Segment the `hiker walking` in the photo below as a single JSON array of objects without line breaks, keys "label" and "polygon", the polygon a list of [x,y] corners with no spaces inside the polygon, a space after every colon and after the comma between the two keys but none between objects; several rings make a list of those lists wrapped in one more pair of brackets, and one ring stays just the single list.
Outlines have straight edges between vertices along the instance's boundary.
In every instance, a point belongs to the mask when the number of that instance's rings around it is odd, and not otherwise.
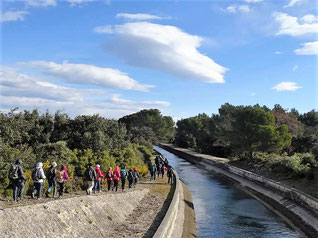
[{"label": "hiker walking", "polygon": [[128,187],[131,188],[132,188],[132,187],[134,180],[133,170],[130,168],[128,172]]},{"label": "hiker walking", "polygon": [[160,172],[161,159],[160,156],[157,156],[155,160],[157,175],[159,178]]},{"label": "hiker walking", "polygon": [[16,202],[19,200],[22,200],[23,195],[24,191],[24,181],[27,179],[25,179],[23,170],[22,165],[22,160],[20,159],[18,159],[11,167],[9,171],[9,177],[10,183],[8,187],[12,188],[13,192],[13,201]]},{"label": "hiker walking", "polygon": [[67,172],[67,169],[65,165],[62,165],[61,168],[61,170],[56,173],[56,181],[59,186],[59,198],[63,196],[65,185],[67,182],[69,178],[69,176]]},{"label": "hiker walking", "polygon": [[170,166],[168,166],[167,174],[168,180],[168,184],[172,184],[173,182],[172,178],[173,174],[172,167]]},{"label": "hiker walking", "polygon": [[115,170],[113,174],[114,184],[115,190],[117,193],[119,183],[120,177],[119,167],[117,166],[116,165]]},{"label": "hiker walking", "polygon": [[47,180],[48,182],[48,186],[49,186],[45,194],[47,198],[49,198],[49,194],[53,187],[53,199],[56,195],[56,170],[57,164],[56,162],[52,162],[51,167],[47,170],[46,175]]},{"label": "hiker walking", "polygon": [[120,174],[122,186],[122,192],[125,188],[125,184],[127,176],[127,171],[125,166],[123,166],[122,168],[121,166]]},{"label": "hiker walking", "polygon": [[160,169],[160,173],[161,171],[162,178],[164,178],[164,174],[166,170],[166,167],[163,163]]},{"label": "hiker walking", "polygon": [[110,191],[111,187],[113,189],[112,187],[113,175],[112,167],[111,167],[107,170],[106,175],[107,183],[108,187],[108,191]]},{"label": "hiker walking", "polygon": [[94,183],[96,179],[97,175],[96,176],[96,171],[92,168],[92,164],[90,163],[87,164],[87,169],[85,170],[84,177],[84,181],[86,182],[87,188],[86,193],[87,191],[87,195],[90,195],[92,192],[93,186],[94,188]]},{"label": "hiker walking", "polygon": [[133,175],[133,182],[134,188],[138,182],[139,173],[137,169],[138,168],[134,168]]},{"label": "hiker walking", "polygon": [[100,167],[101,166],[97,164],[95,169],[96,175],[96,177],[94,189],[94,193],[96,193],[96,189],[100,194],[101,190],[101,180],[103,176],[104,178],[104,176],[101,171]]},{"label": "hiker walking", "polygon": [[151,175],[150,180],[153,180],[151,179],[156,180],[156,168],[155,164],[152,164],[150,168],[150,173]]},{"label": "hiker walking", "polygon": [[32,171],[32,179],[34,183],[34,187],[33,191],[31,195],[31,196],[33,199],[35,195],[37,195],[37,199],[41,199],[41,197],[43,186],[43,182],[46,177],[43,170],[43,164],[42,162],[38,162],[36,166]]}]

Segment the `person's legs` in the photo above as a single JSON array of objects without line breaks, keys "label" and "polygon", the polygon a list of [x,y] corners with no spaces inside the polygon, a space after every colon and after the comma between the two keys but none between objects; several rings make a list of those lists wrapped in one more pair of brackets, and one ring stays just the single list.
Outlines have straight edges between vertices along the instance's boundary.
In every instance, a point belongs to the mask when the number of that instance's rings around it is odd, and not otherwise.
[{"label": "person's legs", "polygon": [[108,192],[110,190],[111,186],[111,180],[107,180],[108,188]]},{"label": "person's legs", "polygon": [[125,183],[126,179],[124,178],[122,178],[122,190],[126,189],[125,188]]},{"label": "person's legs", "polygon": [[63,196],[64,188],[64,183],[58,183],[59,185],[59,197]]},{"label": "person's legs", "polygon": [[50,196],[48,196],[51,191],[51,190],[53,186],[53,180],[48,180],[48,188],[45,194],[47,198],[48,197]]},{"label": "person's legs", "polygon": [[41,198],[42,191],[43,185],[43,183],[36,183],[38,184],[37,187],[38,192],[37,197],[38,199]]},{"label": "person's legs", "polygon": [[12,183],[13,195],[13,200],[16,201],[17,201],[18,186],[18,185],[17,181],[13,181]]},{"label": "person's legs", "polygon": [[18,194],[18,199],[21,200],[23,196],[24,190],[24,188],[25,186],[23,181],[18,181],[18,192],[17,196]]},{"label": "person's legs", "polygon": [[57,190],[56,192],[57,188],[56,190],[57,183],[56,185],[56,180],[53,180],[53,197],[57,196],[56,195]]}]

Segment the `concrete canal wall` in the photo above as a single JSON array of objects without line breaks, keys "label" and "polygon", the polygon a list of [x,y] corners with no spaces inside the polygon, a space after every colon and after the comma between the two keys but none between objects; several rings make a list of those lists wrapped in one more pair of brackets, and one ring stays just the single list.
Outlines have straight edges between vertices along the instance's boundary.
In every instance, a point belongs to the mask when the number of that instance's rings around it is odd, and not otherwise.
[{"label": "concrete canal wall", "polygon": [[250,172],[227,164],[227,159],[204,155],[182,148],[177,148],[168,144],[161,144],[159,146],[168,151],[173,153],[186,160],[207,170],[226,178],[262,202],[273,211],[285,218],[288,223],[294,227],[299,229],[305,235],[309,237],[318,237],[318,200],[291,187],[282,184],[272,180]]}]

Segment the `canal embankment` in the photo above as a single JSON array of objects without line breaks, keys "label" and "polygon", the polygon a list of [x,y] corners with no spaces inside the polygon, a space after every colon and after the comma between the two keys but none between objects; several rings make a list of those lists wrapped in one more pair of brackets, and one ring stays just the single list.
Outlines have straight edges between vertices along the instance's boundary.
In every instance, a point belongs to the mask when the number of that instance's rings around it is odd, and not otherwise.
[{"label": "canal embankment", "polygon": [[280,216],[292,226],[301,231],[308,237],[317,237],[318,233],[318,201],[314,198],[287,186],[253,173],[227,164],[228,160],[223,158],[219,158],[207,155],[203,155],[186,149],[178,148],[165,144],[159,145],[166,150],[171,152],[184,159],[208,171],[210,171],[223,177],[261,201],[264,205]]}]

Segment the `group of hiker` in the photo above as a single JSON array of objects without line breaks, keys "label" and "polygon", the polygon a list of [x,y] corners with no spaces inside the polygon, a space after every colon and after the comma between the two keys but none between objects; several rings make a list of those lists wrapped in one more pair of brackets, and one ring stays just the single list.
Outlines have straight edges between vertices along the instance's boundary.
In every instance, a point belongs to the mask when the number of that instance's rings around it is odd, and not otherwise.
[{"label": "group of hiker", "polygon": [[[138,182],[139,174],[137,168],[127,170],[124,165],[120,169],[117,165],[113,171],[112,166],[103,174],[99,163],[93,168],[92,163],[88,163],[84,174],[83,179],[87,188],[86,191],[87,195],[102,191],[102,185],[103,177],[107,183],[107,190],[118,191],[119,182],[121,181],[121,190],[125,189],[126,180],[128,180],[128,188],[135,187]],[[63,196],[65,185],[68,182],[69,178],[66,165],[62,165],[58,171],[56,162],[52,162],[50,167],[44,172],[42,162],[38,162],[32,170],[32,179],[34,183],[34,187],[30,197],[34,198],[41,199],[45,178],[48,182],[48,188],[44,195],[48,198],[51,191],[53,190],[53,197],[55,197],[57,193],[57,186],[59,187],[58,192],[59,198]],[[22,160],[18,159],[10,168],[9,173],[10,185],[7,187],[13,189],[13,200],[16,202],[22,199],[24,191],[24,183],[26,179],[24,176],[22,165]],[[168,182],[172,184],[173,178],[172,180],[173,175],[172,168],[169,164],[168,160],[161,155],[155,157],[155,164],[152,164],[149,169],[151,177],[150,180],[156,180],[156,175],[164,177],[165,172],[167,172]]]},{"label": "group of hiker", "polygon": [[150,176],[151,174],[150,180],[156,180],[156,173],[159,178],[160,174],[163,179],[164,177],[165,172],[167,173],[168,181],[169,184],[172,184],[173,180],[172,178],[173,176],[172,168],[169,164],[168,160],[161,155],[159,155],[155,157],[155,164],[152,164],[150,167]]},{"label": "group of hiker", "polygon": [[107,183],[107,191],[113,190],[118,191],[119,182],[121,179],[121,187],[123,191],[125,188],[126,178],[128,181],[128,188],[135,187],[138,181],[139,175],[137,168],[127,170],[125,166],[122,166],[120,170],[118,166],[116,166],[114,171],[111,166],[104,175],[101,170],[100,165],[96,165],[95,170],[90,162],[88,163],[84,175],[84,181],[86,182],[87,188],[86,192],[89,196],[93,192],[101,192],[101,183],[104,176]]}]

